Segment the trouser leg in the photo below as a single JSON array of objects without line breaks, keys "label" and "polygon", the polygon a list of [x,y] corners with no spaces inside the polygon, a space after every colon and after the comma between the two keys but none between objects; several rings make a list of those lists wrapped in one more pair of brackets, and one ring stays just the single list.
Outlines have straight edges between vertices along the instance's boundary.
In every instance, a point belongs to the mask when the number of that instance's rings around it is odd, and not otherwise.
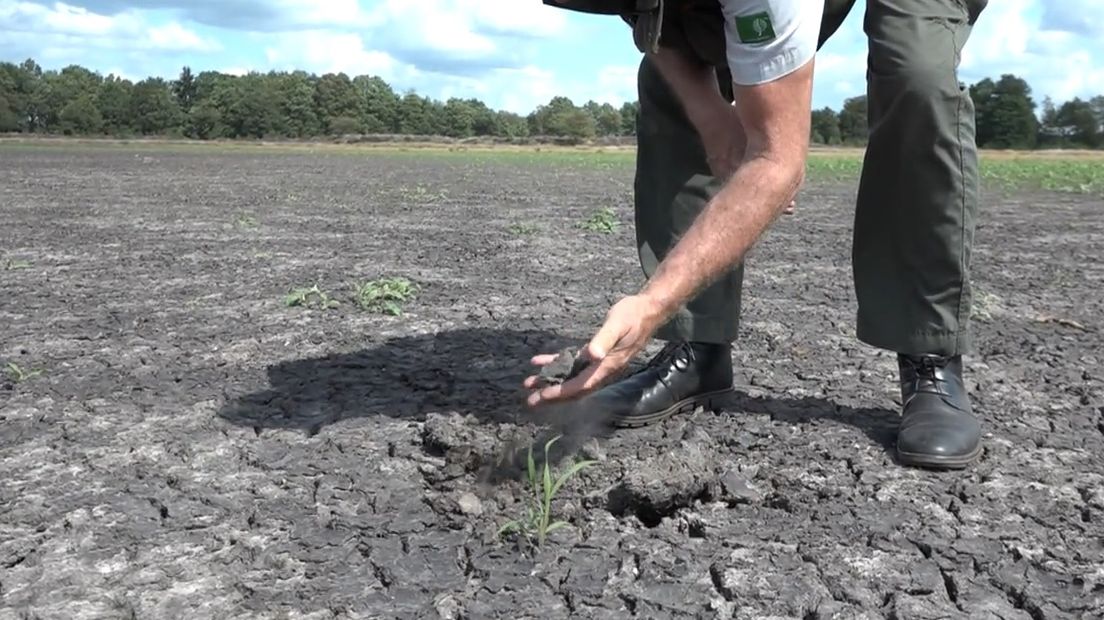
[{"label": "trouser leg", "polygon": [[969,319],[971,297],[969,270],[978,196],[978,169],[973,105],[967,90],[958,82],[957,67],[973,23],[985,0],[868,0],[865,27],[869,40],[868,78],[869,140],[859,190],[854,229],[853,266],[858,305],[857,334],[867,344],[903,353],[961,354],[971,347]]},{"label": "trouser leg", "polygon": [[[680,103],[655,66],[645,58],[641,64],[638,77],[640,109],[637,128],[638,146],[634,192],[635,219],[639,257],[646,276],[650,278],[660,263],[723,185],[711,174],[700,138],[684,114]],[[743,269],[741,265],[731,270],[687,304],[671,321],[656,333],[660,339],[716,343],[730,343],[737,337],[741,299]],[[721,90],[730,90],[726,77]]]}]

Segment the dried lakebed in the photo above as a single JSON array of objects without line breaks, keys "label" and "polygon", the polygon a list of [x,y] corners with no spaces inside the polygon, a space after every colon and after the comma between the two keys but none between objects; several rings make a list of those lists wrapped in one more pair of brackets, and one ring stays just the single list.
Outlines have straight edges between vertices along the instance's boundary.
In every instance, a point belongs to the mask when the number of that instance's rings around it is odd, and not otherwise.
[{"label": "dried lakebed", "polygon": [[[966,472],[936,473],[898,467],[891,453],[897,414],[894,358],[855,341],[849,259],[854,184],[809,182],[795,216],[782,219],[749,259],[742,335],[733,352],[739,390],[722,412],[689,414],[646,429],[610,432],[586,402],[537,414],[524,411],[520,386],[532,354],[582,346],[613,300],[640,284],[630,206],[631,167],[449,155],[353,155],[325,150],[0,146],[0,365],[15,364],[0,380],[0,618],[804,618],[991,619],[1092,618],[1104,615],[1104,336],[1104,211],[1099,196],[986,192],[975,254],[977,354],[967,359],[969,388],[987,434],[980,464]],[[536,552],[496,538],[498,526],[524,512],[521,448],[565,431],[554,457],[594,459],[558,496],[554,516],[571,522]],[[356,282],[402,276],[419,287],[400,316],[364,312],[353,302]],[[316,285],[341,304],[334,308],[286,306],[288,290]],[[614,208],[623,225],[609,236],[579,229],[578,223],[605,205]]]}]

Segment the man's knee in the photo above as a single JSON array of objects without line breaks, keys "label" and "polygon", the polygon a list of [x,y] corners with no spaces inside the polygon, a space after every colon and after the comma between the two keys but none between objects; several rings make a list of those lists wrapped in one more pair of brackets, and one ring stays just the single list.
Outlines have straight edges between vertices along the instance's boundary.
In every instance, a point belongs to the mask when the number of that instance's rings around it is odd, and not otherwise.
[{"label": "man's knee", "polygon": [[895,98],[903,97],[914,100],[935,99],[944,99],[948,97],[957,97],[961,92],[961,86],[953,67],[937,66],[921,62],[913,63],[909,62],[897,67],[892,73],[872,75],[872,88],[881,89]]}]

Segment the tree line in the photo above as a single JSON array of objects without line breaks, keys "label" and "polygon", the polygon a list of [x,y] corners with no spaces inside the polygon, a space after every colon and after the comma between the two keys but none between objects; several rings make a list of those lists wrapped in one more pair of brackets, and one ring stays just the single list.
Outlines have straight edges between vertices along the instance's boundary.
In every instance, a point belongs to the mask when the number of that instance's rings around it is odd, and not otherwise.
[{"label": "tree line", "polygon": [[[1041,113],[1025,80],[1012,74],[1004,74],[996,81],[986,78],[970,86],[969,93],[975,108],[977,145],[982,148],[1005,149],[1066,148],[1104,148],[1104,94],[1085,100],[1076,97],[1057,106],[1049,96],[1043,99]],[[838,113],[829,107],[812,112],[811,138],[814,143],[830,145],[863,145],[867,138],[867,103],[865,95],[847,99]]]},{"label": "tree line", "polygon": [[351,78],[343,73],[318,76],[301,71],[258,73],[236,76],[210,71],[195,74],[187,67],[171,82],[154,76],[135,83],[114,75],[105,76],[76,65],[46,72],[32,59],[19,64],[0,63],[0,132],[82,135],[173,135],[201,139],[228,138],[304,138],[351,134],[399,134],[454,137],[491,136],[507,138],[541,135],[587,138],[630,134],[635,130],[636,103],[616,107],[591,101],[580,107],[564,97],[556,97],[527,116],[492,109],[477,99],[451,98],[442,102],[410,92],[401,95],[380,77],[363,75]]},{"label": "tree line", "polygon": [[[306,138],[352,134],[399,134],[432,136],[522,138],[530,136],[555,136],[582,140],[598,137],[634,135],[639,107],[635,101],[618,107],[591,101],[579,106],[566,97],[555,97],[526,116],[491,108],[477,99],[451,98],[443,102],[410,92],[400,94],[379,76],[349,76],[344,73],[317,75],[301,71],[257,73],[235,76],[209,70],[195,74],[186,66],[175,81],[154,77],[135,82],[113,75],[106,76],[77,65],[45,71],[30,58],[20,64],[0,63],[0,132],[78,135],[163,135],[205,139],[228,138]],[[977,112],[977,139],[981,147],[1027,149],[1041,147],[1104,148],[1104,95],[1087,100],[1075,99],[1057,105],[1045,98],[1040,117],[1026,81],[1013,75],[1003,75],[996,81],[985,79],[969,87]],[[847,99],[839,112],[827,107],[813,112],[811,138],[814,143],[863,145],[867,135],[866,97]]]}]

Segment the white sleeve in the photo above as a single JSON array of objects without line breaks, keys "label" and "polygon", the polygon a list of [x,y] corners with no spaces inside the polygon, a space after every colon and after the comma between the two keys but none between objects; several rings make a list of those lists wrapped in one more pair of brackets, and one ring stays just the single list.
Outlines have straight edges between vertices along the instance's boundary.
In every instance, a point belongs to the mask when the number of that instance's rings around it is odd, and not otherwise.
[{"label": "white sleeve", "polygon": [[823,0],[721,0],[725,22],[726,49],[728,65],[735,83],[739,85],[754,85],[776,80],[802,67],[815,56],[823,10]]}]

